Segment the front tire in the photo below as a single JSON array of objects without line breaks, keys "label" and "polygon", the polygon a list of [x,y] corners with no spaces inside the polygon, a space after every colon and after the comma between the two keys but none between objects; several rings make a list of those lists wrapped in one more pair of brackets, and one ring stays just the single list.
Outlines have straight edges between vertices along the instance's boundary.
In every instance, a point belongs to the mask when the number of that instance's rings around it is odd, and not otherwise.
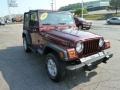
[{"label": "front tire", "polygon": [[26,53],[30,52],[31,52],[31,51],[28,45],[26,37],[23,37],[23,45],[25,52],[28,52]]},{"label": "front tire", "polygon": [[82,29],[80,30],[85,30],[85,27],[84,29],[83,24],[80,28]]},{"label": "front tire", "polygon": [[109,21],[107,21],[107,24],[111,24],[111,22]]},{"label": "front tire", "polygon": [[47,72],[50,79],[56,82],[58,82],[62,80],[65,74],[65,70],[63,65],[62,64],[54,54],[48,54],[46,58],[46,62]]},{"label": "front tire", "polygon": [[87,27],[86,30],[89,30],[90,28],[91,27]]}]

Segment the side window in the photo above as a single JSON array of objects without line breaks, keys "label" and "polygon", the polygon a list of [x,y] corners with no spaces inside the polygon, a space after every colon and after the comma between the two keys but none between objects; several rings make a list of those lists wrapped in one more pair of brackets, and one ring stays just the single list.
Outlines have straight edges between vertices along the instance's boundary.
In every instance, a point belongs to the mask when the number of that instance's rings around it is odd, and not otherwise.
[{"label": "side window", "polygon": [[117,18],[112,18],[112,20],[117,20]]},{"label": "side window", "polygon": [[27,12],[24,16],[24,25],[25,27],[29,27],[29,14]]},{"label": "side window", "polygon": [[37,26],[38,25],[38,21],[37,12],[32,12],[30,18],[30,26]]}]

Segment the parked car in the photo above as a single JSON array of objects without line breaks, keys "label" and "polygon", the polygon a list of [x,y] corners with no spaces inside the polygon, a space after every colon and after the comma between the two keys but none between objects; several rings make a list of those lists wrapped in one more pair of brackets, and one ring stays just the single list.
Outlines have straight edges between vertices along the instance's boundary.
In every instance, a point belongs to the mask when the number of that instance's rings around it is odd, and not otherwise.
[{"label": "parked car", "polygon": [[89,30],[91,28],[92,24],[92,22],[84,19],[85,18],[75,17],[74,18],[76,25],[78,28],[84,30],[82,29]]},{"label": "parked car", "polygon": [[17,16],[12,18],[12,22],[22,22],[23,20],[21,16]]},{"label": "parked car", "polygon": [[101,36],[93,34],[93,33],[81,31],[76,29],[76,25],[75,25],[73,17],[71,13],[66,11],[67,12],[61,12],[45,10],[31,10],[28,12],[24,13],[23,34],[22,32],[23,41],[23,45],[24,49],[26,52],[30,52],[32,51],[40,54],[45,56],[46,66],[46,70],[48,74],[49,78],[56,82],[62,80],[66,73],[66,71],[80,69],[84,68],[84,70],[91,70],[96,68],[98,64],[103,63],[101,62],[105,63],[111,58],[113,54],[109,52],[105,52],[107,51],[105,50],[110,48],[110,42],[106,40]]},{"label": "parked car", "polygon": [[5,25],[5,21],[4,18],[0,18],[0,25]]},{"label": "parked car", "polygon": [[107,19],[107,23],[110,24],[120,24],[120,17],[114,17]]},{"label": "parked car", "polygon": [[12,22],[13,21],[8,19],[4,22],[6,22],[6,24],[11,24]]}]

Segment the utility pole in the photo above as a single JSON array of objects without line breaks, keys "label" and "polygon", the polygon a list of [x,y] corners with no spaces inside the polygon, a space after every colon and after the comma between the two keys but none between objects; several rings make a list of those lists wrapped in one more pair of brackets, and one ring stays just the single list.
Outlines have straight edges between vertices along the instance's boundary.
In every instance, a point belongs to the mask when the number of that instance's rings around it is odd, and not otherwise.
[{"label": "utility pole", "polygon": [[82,1],[82,17],[83,19],[83,15],[84,11],[83,13],[84,8],[84,4],[83,0]]},{"label": "utility pole", "polygon": [[56,9],[56,0],[55,0],[54,4],[55,2],[55,11]]},{"label": "utility pole", "polygon": [[9,15],[11,15],[10,8],[10,2],[11,1],[7,0],[8,12]]},{"label": "utility pole", "polygon": [[117,0],[115,0],[116,5],[115,3],[116,14],[117,16],[118,6]]},{"label": "utility pole", "polygon": [[12,17],[11,15],[11,11],[10,8],[11,10],[10,5],[10,0],[7,0],[7,5],[8,3],[7,7],[8,5],[8,18],[7,19],[11,21]]},{"label": "utility pole", "polygon": [[17,5],[16,0],[7,0],[8,7],[8,11],[10,19],[11,19],[11,12],[10,8],[13,8],[18,7],[18,3]]},{"label": "utility pole", "polygon": [[53,12],[53,3],[54,5],[53,0],[51,2],[51,8]]}]

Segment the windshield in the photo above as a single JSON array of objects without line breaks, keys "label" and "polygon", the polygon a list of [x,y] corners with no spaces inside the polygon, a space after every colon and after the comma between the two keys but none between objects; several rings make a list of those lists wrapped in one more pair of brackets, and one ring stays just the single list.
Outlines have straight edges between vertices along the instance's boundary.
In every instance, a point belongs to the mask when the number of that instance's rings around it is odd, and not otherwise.
[{"label": "windshield", "polygon": [[56,12],[53,12],[49,13],[44,13],[40,14],[40,18],[39,16],[41,24],[46,25],[70,25],[74,24],[74,20],[71,14],[65,13]]}]

